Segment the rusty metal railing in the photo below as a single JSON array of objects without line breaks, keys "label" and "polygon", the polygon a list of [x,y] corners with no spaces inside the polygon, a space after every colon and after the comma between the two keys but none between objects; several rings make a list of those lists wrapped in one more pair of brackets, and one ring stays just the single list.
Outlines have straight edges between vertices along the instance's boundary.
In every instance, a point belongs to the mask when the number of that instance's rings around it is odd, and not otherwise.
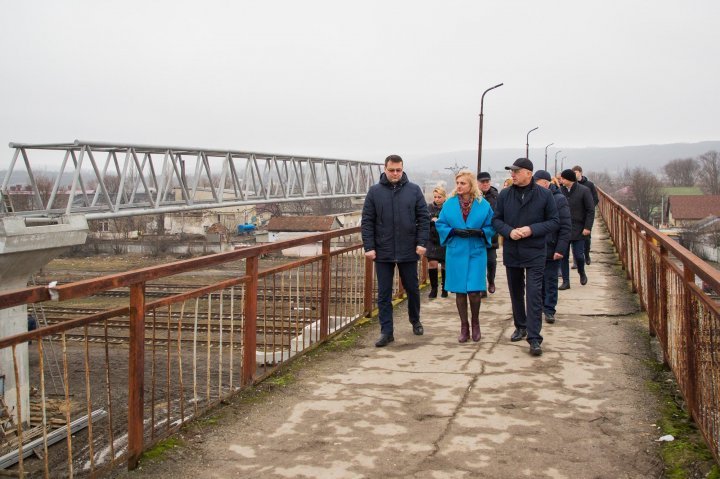
[{"label": "rusty metal railing", "polygon": [[638,294],[643,308],[648,312],[650,335],[656,335],[662,348],[665,363],[672,369],[688,409],[716,460],[720,462],[720,305],[712,296],[720,295],[720,273],[697,256],[644,221],[599,189],[599,207],[634,292]]},{"label": "rusty metal railing", "polygon": [[[123,306],[66,319],[29,332],[0,339],[0,350],[11,349],[17,385],[22,384],[21,376],[26,369],[30,380],[26,389],[16,387],[17,407],[11,411],[15,429],[11,440],[0,438],[0,456],[8,451],[17,455],[16,473],[49,477],[94,475],[125,463],[134,469],[143,451],[223,400],[260,381],[284,363],[320,343],[364,315],[369,316],[375,308],[376,288],[372,261],[365,259],[359,239],[359,226],[291,240],[171,263],[62,285],[51,288],[41,286],[0,294],[0,309],[51,301],[51,293],[62,306],[119,288],[130,290]],[[181,275],[212,269],[233,271],[213,284],[149,301],[145,291],[157,280],[182,279]],[[53,392],[46,382],[47,371],[45,346],[50,339],[60,344],[59,365],[64,377],[62,388]],[[318,248],[307,257],[260,270],[260,257],[294,247]],[[23,393],[32,395],[30,420],[23,423],[20,406]],[[18,359],[17,349],[29,344],[29,365]],[[394,297],[403,295],[399,284],[395,282]]]}]

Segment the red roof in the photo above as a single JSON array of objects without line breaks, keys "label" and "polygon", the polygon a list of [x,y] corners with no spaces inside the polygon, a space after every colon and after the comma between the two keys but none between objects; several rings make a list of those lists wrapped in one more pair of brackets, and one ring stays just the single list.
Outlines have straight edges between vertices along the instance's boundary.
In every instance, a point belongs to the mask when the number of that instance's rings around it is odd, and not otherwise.
[{"label": "red roof", "polygon": [[699,220],[711,216],[720,216],[720,195],[672,195],[668,197],[668,204],[670,213],[675,220]]}]

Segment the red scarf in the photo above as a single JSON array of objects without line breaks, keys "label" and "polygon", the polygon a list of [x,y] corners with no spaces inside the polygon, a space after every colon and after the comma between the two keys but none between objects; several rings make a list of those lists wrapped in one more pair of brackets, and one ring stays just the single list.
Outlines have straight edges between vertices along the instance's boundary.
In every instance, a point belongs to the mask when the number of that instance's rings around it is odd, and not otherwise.
[{"label": "red scarf", "polygon": [[470,211],[474,199],[472,198],[466,201],[461,198],[463,197],[458,196],[459,203],[460,205],[463,218],[464,221],[466,221]]}]

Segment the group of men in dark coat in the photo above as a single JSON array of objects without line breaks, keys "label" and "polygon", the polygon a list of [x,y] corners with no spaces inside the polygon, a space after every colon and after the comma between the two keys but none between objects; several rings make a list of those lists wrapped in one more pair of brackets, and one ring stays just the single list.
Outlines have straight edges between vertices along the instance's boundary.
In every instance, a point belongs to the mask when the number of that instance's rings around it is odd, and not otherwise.
[{"label": "group of men in dark coat", "polygon": [[[515,329],[511,336],[511,341],[520,341],[525,337],[530,345],[530,354],[538,356],[542,354],[542,315],[548,323],[554,323],[558,296],[558,275],[563,263],[567,264],[570,247],[574,245],[573,254],[578,264],[582,285],[588,283],[583,261],[585,241],[592,229],[595,208],[589,188],[580,184],[567,182],[567,186],[558,187],[552,183],[552,177],[547,171],[539,170],[533,173],[533,164],[529,159],[519,158],[513,165],[506,167],[511,173],[513,184],[501,191],[499,197],[495,199],[493,226],[505,239],[503,246],[503,259],[507,272]],[[478,178],[485,177],[488,173],[480,172]],[[562,177],[570,177],[564,171]],[[586,183],[591,183],[583,177]]]},{"label": "group of men in dark coat", "polygon": [[[569,241],[583,286],[588,281],[585,272],[585,240],[592,228],[595,204],[589,188],[579,183],[572,170],[564,170],[561,175],[563,187],[559,190],[552,184],[550,174],[543,170],[533,173],[533,164],[528,158],[519,158],[509,167],[514,184],[498,193],[489,187],[489,174],[481,172],[477,175],[482,191],[494,210],[492,226],[503,238],[503,261],[506,268],[515,328],[510,341],[528,340],[531,355],[542,355],[542,314],[549,323],[553,323],[557,298],[558,262],[567,263]],[[398,268],[401,280],[408,295],[408,312],[414,335],[421,335],[425,332],[419,316],[420,304],[417,265],[418,257],[424,254],[428,237],[429,217],[422,192],[418,186],[409,182],[404,172],[402,158],[392,154],[385,160],[385,170],[378,184],[370,188],[363,208],[362,233],[366,258],[374,260],[378,284],[378,303],[381,334],[375,346],[385,346],[394,340],[391,297],[394,268]],[[488,260],[488,282],[494,292],[494,268]]]},{"label": "group of men in dark coat", "polygon": [[[592,195],[597,195],[594,185],[585,178],[584,185],[580,183],[579,179],[584,178],[580,172],[579,178],[575,170],[567,169],[561,173],[560,181],[563,186],[563,192],[567,196],[571,214],[572,226],[570,237],[570,244],[574,262],[578,271],[581,285],[587,284],[588,279],[585,271],[586,257],[589,258],[589,245],[591,232],[594,221],[596,201]],[[564,290],[570,288],[569,261],[568,254],[561,261],[561,271],[563,282],[559,289]]]}]

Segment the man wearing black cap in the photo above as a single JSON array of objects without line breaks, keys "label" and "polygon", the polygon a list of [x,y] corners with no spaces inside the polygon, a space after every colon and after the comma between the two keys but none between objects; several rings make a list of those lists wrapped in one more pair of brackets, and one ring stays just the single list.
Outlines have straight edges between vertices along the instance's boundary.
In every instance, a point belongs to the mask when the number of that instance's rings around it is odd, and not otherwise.
[{"label": "man wearing black cap", "polygon": [[530,354],[537,356],[542,354],[541,344],[543,340],[541,335],[543,302],[542,291],[546,254],[546,236],[558,230],[560,225],[557,207],[550,191],[537,185],[532,177],[533,165],[528,158],[519,158],[510,166],[505,168],[511,172],[513,185],[502,190],[499,195],[493,223],[494,228],[505,238],[503,245],[503,259],[506,269],[515,326],[511,341],[518,341],[526,337],[530,347]]},{"label": "man wearing black cap", "polygon": [[[575,172],[569,168],[561,172],[562,191],[567,197],[570,208],[572,224],[570,238],[570,245],[580,278],[581,285],[587,284],[588,279],[585,272],[585,258],[584,254],[585,242],[584,238],[590,234],[594,222],[595,208],[591,192],[588,188],[578,183]],[[559,289],[564,290],[570,288],[568,254],[561,259],[562,276],[564,280]]]},{"label": "man wearing black cap", "polygon": [[[496,292],[495,280],[497,265],[497,250],[499,245],[497,232],[491,240],[491,247],[487,248],[487,277],[488,287],[485,296],[489,293],[492,294]],[[491,175],[487,172],[481,172],[477,174],[478,186],[484,197],[488,202],[494,212],[496,208],[498,195],[498,191],[495,187],[491,185]]]},{"label": "man wearing black cap", "polygon": [[567,199],[557,186],[551,183],[552,176],[545,170],[537,170],[533,176],[536,183],[542,187],[550,190],[556,203],[558,209],[560,224],[559,230],[546,236],[546,259],[544,272],[543,293],[543,310],[545,317],[545,321],[551,324],[555,322],[555,316],[558,297],[558,273],[561,259],[567,255],[571,228],[571,215]]}]

